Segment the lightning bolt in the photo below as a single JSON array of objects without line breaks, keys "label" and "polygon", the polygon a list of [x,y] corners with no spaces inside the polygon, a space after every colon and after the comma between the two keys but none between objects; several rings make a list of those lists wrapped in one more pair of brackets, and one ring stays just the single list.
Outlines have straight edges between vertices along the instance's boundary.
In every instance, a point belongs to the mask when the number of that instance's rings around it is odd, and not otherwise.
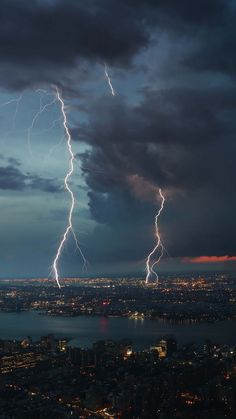
[{"label": "lightning bolt", "polygon": [[69,233],[71,233],[75,241],[78,250],[83,260],[85,267],[87,262],[81,249],[79,245],[78,240],[74,231],[72,221],[73,213],[75,205],[75,200],[73,192],[69,185],[69,181],[74,171],[74,165],[75,157],[72,149],[71,142],[71,137],[70,132],[68,126],[67,117],[65,109],[65,104],[59,91],[55,85],[56,94],[56,98],[60,105],[63,118],[63,124],[67,140],[67,145],[69,156],[69,164],[68,171],[64,179],[64,184],[67,191],[71,199],[71,203],[68,216],[68,223],[60,242],[53,262],[52,269],[56,281],[59,288],[61,288],[58,271],[58,263],[62,253],[64,245],[68,237]]},{"label": "lightning bolt", "polygon": [[110,78],[109,76],[107,67],[105,63],[104,64],[104,70],[105,76],[106,78],[111,91],[111,93],[114,97],[115,96],[115,92]]},{"label": "lightning bolt", "polygon": [[[53,262],[52,269],[58,287],[61,288],[58,271],[58,263],[63,250],[64,245],[70,233],[72,234],[77,249],[81,255],[85,269],[87,266],[87,262],[81,249],[76,235],[74,230],[72,221],[74,208],[75,208],[75,200],[73,192],[69,185],[70,179],[74,171],[74,165],[75,157],[72,149],[70,132],[68,127],[67,118],[64,101],[56,85],[54,86],[55,92],[53,99],[43,105],[43,97],[51,95],[47,90],[41,89],[35,90],[35,93],[39,94],[39,110],[35,113],[27,130],[27,140],[29,152],[32,156],[31,141],[31,134],[36,122],[40,115],[53,105],[58,102],[60,106],[61,116],[53,121],[51,126],[45,131],[53,129],[60,120],[63,120],[64,129],[67,140],[67,147],[69,155],[69,166],[64,181],[65,188],[69,194],[71,199],[71,203],[68,216],[68,221],[67,226],[60,242]],[[12,121],[12,129],[14,129],[16,117],[19,109],[19,105],[22,99],[22,95],[16,98],[13,98],[1,104],[0,103],[0,108],[10,105],[15,102],[16,106]],[[54,150],[52,149],[50,153]]]},{"label": "lightning bolt", "polygon": [[[156,272],[154,271],[154,267],[159,264],[163,256],[164,250],[165,250],[161,240],[161,238],[158,225],[158,221],[161,214],[164,208],[165,200],[165,198],[162,192],[161,188],[159,188],[159,195],[161,199],[161,205],[159,210],[156,216],[155,217],[155,234],[157,241],[155,246],[151,252],[149,254],[146,261],[146,269],[147,273],[146,278],[146,284],[148,284],[150,279],[153,274],[156,278],[157,284],[158,282],[158,276]],[[160,254],[157,260],[153,263],[152,262],[152,258],[154,255],[158,250],[160,250]]]}]

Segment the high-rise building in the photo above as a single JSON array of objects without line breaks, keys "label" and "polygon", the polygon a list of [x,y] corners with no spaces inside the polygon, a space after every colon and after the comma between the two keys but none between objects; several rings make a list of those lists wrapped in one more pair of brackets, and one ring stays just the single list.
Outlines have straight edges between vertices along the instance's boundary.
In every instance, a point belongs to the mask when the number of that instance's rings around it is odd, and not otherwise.
[{"label": "high-rise building", "polygon": [[67,339],[63,338],[65,339],[60,339],[58,342],[58,348],[60,352],[66,352],[68,346],[67,343]]},{"label": "high-rise building", "polygon": [[151,346],[150,349],[151,351],[155,351],[158,353],[159,357],[160,358],[164,358],[168,356],[170,356],[175,352],[177,351],[177,344],[176,340],[172,337],[167,337],[162,339],[161,338],[160,342],[155,345]]}]

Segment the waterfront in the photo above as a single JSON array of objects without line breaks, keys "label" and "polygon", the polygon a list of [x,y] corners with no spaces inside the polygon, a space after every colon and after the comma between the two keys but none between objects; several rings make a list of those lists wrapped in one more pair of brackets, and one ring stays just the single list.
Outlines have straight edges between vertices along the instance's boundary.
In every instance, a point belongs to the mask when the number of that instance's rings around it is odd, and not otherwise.
[{"label": "waterfront", "polygon": [[32,311],[29,312],[15,313],[0,313],[0,339],[21,339],[29,335],[35,340],[40,338],[40,336],[52,333],[57,337],[61,337],[65,336],[71,339],[71,344],[80,347],[90,347],[94,341],[105,339],[112,339],[116,340],[127,338],[132,341],[136,349],[142,349],[147,348],[152,344],[159,340],[162,336],[170,334],[174,335],[178,343],[182,344],[190,342],[202,343],[207,339],[211,339],[214,343],[236,345],[236,321],[220,321],[213,323],[173,324],[158,320],[142,319],[144,320],[136,320],[119,317],[105,317],[95,316],[63,317],[40,315],[36,312]]}]

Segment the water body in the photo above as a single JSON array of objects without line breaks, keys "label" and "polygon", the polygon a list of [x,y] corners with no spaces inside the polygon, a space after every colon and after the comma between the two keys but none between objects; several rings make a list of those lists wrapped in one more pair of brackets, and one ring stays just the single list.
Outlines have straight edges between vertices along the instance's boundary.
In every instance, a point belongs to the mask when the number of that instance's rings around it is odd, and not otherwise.
[{"label": "water body", "polygon": [[227,321],[212,323],[182,324],[172,324],[158,320],[152,320],[148,319],[140,320],[112,317],[108,318],[95,316],[65,317],[51,317],[33,312],[13,313],[0,313],[0,339],[21,339],[27,336],[31,336],[35,341],[42,336],[52,333],[57,337],[67,337],[71,339],[71,344],[75,346],[84,347],[90,347],[94,341],[105,339],[110,339],[119,340],[125,338],[130,339],[133,343],[135,349],[142,349],[147,348],[156,342],[165,335],[171,334],[175,336],[179,345],[190,342],[203,343],[206,339],[210,339],[215,343],[234,345],[236,344],[236,321]]}]

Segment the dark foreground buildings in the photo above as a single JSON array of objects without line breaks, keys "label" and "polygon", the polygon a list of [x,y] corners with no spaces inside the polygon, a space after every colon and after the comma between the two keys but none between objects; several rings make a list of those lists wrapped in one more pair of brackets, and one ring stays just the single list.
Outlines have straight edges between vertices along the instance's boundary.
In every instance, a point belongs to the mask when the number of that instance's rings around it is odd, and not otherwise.
[{"label": "dark foreground buildings", "polygon": [[174,338],[164,338],[145,351],[134,352],[130,342],[101,341],[94,343],[93,347],[88,349],[74,348],[70,347],[66,338],[58,340],[51,335],[40,338],[40,342],[35,342],[29,337],[21,341],[0,341],[0,419],[23,418],[27,419],[54,418],[136,418],[149,419],[153,418],[166,419],[178,418],[187,419],[219,419],[236,417],[236,349],[225,346],[217,346],[207,341],[203,347],[192,344],[178,349]]}]

